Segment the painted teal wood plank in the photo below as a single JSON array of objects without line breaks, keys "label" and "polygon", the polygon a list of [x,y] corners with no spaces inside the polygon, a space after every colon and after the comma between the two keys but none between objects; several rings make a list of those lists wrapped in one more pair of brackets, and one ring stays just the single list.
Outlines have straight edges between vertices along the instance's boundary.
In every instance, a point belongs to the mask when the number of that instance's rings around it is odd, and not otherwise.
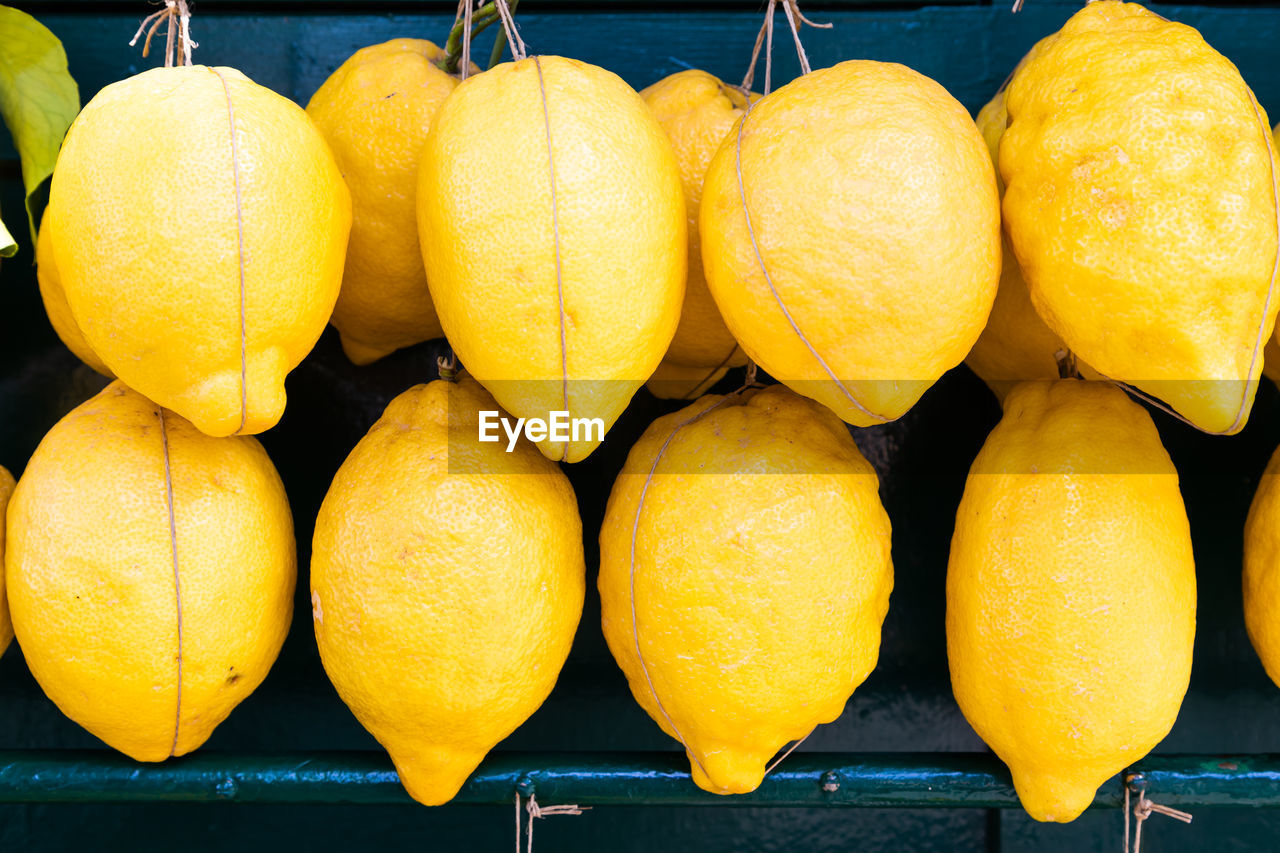
[{"label": "painted teal wood plank", "polygon": [[[976,111],[1035,40],[1059,28],[1075,5],[1034,0],[1016,16],[1002,7],[934,7],[911,10],[824,11],[815,15],[836,25],[830,30],[805,30],[805,41],[815,68],[854,57],[903,62],[946,85],[967,107]],[[520,15],[522,33],[533,51],[573,56],[612,69],[637,88],[684,67],[701,67],[732,81],[741,79],[761,16],[752,12],[694,11],[677,16],[661,12],[613,12],[578,16],[548,13]],[[192,32],[201,45],[196,55],[201,62],[236,66],[259,82],[304,103],[333,68],[358,47],[395,37],[412,36],[442,40],[451,22],[452,15],[196,15]],[[1264,105],[1280,110],[1280,4],[1245,8],[1161,5],[1161,13],[1199,28],[1208,40],[1238,65]],[[127,44],[137,25],[138,15],[45,14],[42,19],[65,41],[74,73],[86,98],[105,84],[153,65]],[[775,46],[777,82],[793,77],[798,70],[793,50],[784,38]]]}]

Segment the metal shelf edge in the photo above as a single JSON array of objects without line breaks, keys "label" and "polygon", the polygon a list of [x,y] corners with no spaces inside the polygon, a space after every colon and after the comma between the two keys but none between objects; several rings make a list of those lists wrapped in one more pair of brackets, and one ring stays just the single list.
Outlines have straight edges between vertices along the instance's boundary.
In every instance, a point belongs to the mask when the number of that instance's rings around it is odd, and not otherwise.
[{"label": "metal shelf edge", "polygon": [[[543,804],[783,807],[965,808],[1018,808],[1019,804],[1004,765],[992,755],[963,753],[799,753],[789,758],[752,794],[723,797],[701,791],[691,782],[685,757],[679,753],[508,753],[490,754],[451,802],[459,804],[511,804],[515,793],[536,794]],[[410,803],[388,758],[379,752],[348,752],[255,754],[204,752],[158,764],[142,764],[106,751],[14,751],[0,751],[0,803],[187,802],[379,804]],[[1182,807],[1239,806],[1280,806],[1280,756],[1158,755],[1139,761],[1131,770],[1142,775],[1149,796],[1164,804]],[[1123,792],[1117,776],[1101,787],[1093,807],[1119,808]]]}]

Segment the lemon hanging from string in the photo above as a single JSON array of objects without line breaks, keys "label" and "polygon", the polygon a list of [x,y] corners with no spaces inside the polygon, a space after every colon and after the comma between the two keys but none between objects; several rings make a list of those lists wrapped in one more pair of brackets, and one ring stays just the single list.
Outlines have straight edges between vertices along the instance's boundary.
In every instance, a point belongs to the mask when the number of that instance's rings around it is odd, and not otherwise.
[{"label": "lemon hanging from string", "polygon": [[109,370],[133,388],[214,436],[258,433],[277,423],[285,406],[284,377],[309,352],[328,321],[338,294],[351,215],[349,194],[325,141],[302,109],[230,68],[184,66],[153,69],[105,87],[88,103],[67,132],[50,190],[52,253],[70,311],[87,344]]},{"label": "lemon hanging from string", "polygon": [[1039,315],[1078,357],[1109,378],[1125,382],[1163,401],[1190,423],[1209,433],[1237,433],[1247,422],[1280,300],[1276,290],[1280,248],[1280,166],[1267,117],[1234,65],[1205,42],[1196,29],[1165,19],[1136,4],[1097,0],[1075,13],[1059,32],[1040,42],[1011,78],[1006,94],[1008,124],[1000,141],[999,162],[1005,183],[1004,222]]},{"label": "lemon hanging from string", "polygon": [[[557,410],[573,420],[596,419],[606,431],[657,367],[675,331],[684,293],[687,246],[685,211],[679,169],[669,139],[641,98],[616,75],[595,66],[556,56],[537,56],[498,66],[461,83],[436,114],[421,157],[418,190],[418,225],[428,284],[445,333],[468,371],[515,417],[548,419]],[[602,429],[576,440],[542,439],[537,447],[551,459],[574,462],[583,459],[599,444]]]},{"label": "lemon hanging from string", "polygon": [[13,626],[27,663],[40,686],[63,713],[114,748],[139,761],[159,761],[194,751],[265,677],[281,647],[290,624],[296,569],[292,519],[280,477],[259,443],[251,437],[212,438],[117,381],[64,417],[46,434],[27,465],[9,503],[5,573]]},{"label": "lemon hanging from string", "polygon": [[899,64],[850,60],[797,78],[754,104],[726,138],[706,173],[699,221],[706,280],[730,330],[751,359],[799,393],[823,403],[848,423],[866,426],[901,417],[942,373],[960,363],[982,330],[994,301],[1000,269],[999,207],[993,167],[981,136],[965,109],[937,83]]},{"label": "lemon hanging from string", "polygon": [[457,382],[440,380],[408,390],[395,399],[338,470],[316,521],[311,572],[314,627],[325,671],[355,716],[387,749],[410,796],[429,806],[449,801],[487,753],[537,709],[550,693],[567,655],[581,614],[585,587],[581,524],[573,491],[563,472],[522,439],[509,454],[504,445],[478,441],[479,413],[500,411],[492,397],[465,373]]},{"label": "lemon hanging from string", "polygon": [[357,364],[367,364],[400,348],[443,335],[428,289],[417,234],[415,191],[419,155],[434,113],[458,84],[458,79],[442,69],[446,53],[428,40],[396,39],[356,51],[314,93],[306,109],[328,142],[352,194],[353,220],[342,285],[332,317],[347,355]]},{"label": "lemon hanging from string", "polygon": [[1070,822],[1092,803],[1099,786],[1156,746],[1171,729],[1189,684],[1196,619],[1196,582],[1190,532],[1176,472],[1148,413],[1112,384],[1074,380],[1019,383],[1004,401],[1004,415],[973,463],[957,515],[948,568],[946,630],[952,686],[962,712],[978,734],[1009,767],[1018,796],[1029,815],[1039,821]]},{"label": "lemon hanging from string", "polygon": [[599,582],[604,635],[638,702],[666,733],[685,746],[697,785],[716,794],[743,793],[759,787],[771,758],[789,742],[806,737],[817,725],[833,721],[876,663],[893,580],[889,520],[879,501],[877,475],[859,452],[843,423],[824,407],[779,385],[726,396],[707,395],[688,407],[655,421],[632,449],[610,495],[600,536],[601,562]]}]

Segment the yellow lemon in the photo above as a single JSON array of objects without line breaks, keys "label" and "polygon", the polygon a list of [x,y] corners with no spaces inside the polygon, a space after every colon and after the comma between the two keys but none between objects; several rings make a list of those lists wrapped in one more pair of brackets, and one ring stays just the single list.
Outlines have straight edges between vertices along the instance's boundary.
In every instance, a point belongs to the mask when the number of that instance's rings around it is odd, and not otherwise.
[{"label": "yellow lemon", "polygon": [[[1264,360],[1263,371],[1272,381],[1280,384],[1280,337],[1274,334],[1268,340],[1264,349]],[[1273,130],[1277,149],[1280,149],[1280,123]]]},{"label": "yellow lemon", "polygon": [[1008,125],[1000,142],[999,161],[1005,184],[1004,219],[1038,314],[1080,358],[1107,377],[1129,383],[1162,400],[1203,431],[1231,434],[1245,426],[1261,371],[1263,345],[1272,332],[1280,299],[1276,292],[1280,187],[1275,146],[1265,114],[1234,66],[1188,26],[1166,20],[1136,4],[1102,0],[1087,4],[1055,35],[1044,40],[1013,75],[1007,90]]},{"label": "yellow lemon", "polygon": [[699,221],[706,278],[727,325],[750,358],[798,392],[823,403],[848,423],[866,426],[900,417],[942,373],[960,363],[983,329],[996,293],[1000,260],[999,207],[993,168],[982,138],[965,109],[937,83],[901,65],[867,61],[850,61],[797,78],[754,104],[727,137],[706,173]]},{"label": "yellow lemon", "polygon": [[97,372],[109,377],[113,375],[110,370],[93,351],[89,346],[78,326],[67,302],[52,250],[52,239],[49,226],[49,210],[47,206],[42,216],[36,244],[37,279],[41,298],[52,327],[62,342],[82,361]]},{"label": "yellow lemon", "polygon": [[662,399],[692,400],[704,394],[727,374],[727,367],[689,367],[672,363],[665,359],[646,383],[646,387],[652,395]]},{"label": "yellow lemon", "polygon": [[1071,821],[1090,805],[1100,784],[1152,749],[1171,730],[1189,682],[1195,629],[1196,585],[1190,534],[1175,470],[1147,412],[1110,384],[1077,380],[1018,384],[1004,402],[1004,415],[972,465],[957,516],[948,569],[946,626],[952,687],[965,718],[1008,767],[1025,810],[1038,821]]},{"label": "yellow lemon", "polygon": [[195,66],[153,69],[103,88],[70,126],[50,189],[52,252],[70,310],[89,347],[118,378],[210,435],[254,434],[276,424],[285,406],[284,377],[310,350],[327,323],[338,293],[350,221],[350,196],[324,139],[300,108],[233,69]]},{"label": "yellow lemon", "polygon": [[697,223],[704,177],[712,157],[747,105],[748,97],[705,71],[690,69],[675,73],[639,92],[671,140],[679,167],[687,214],[688,236],[688,272],[685,296],[678,326],[664,359],[664,364],[683,367],[708,368],[736,367],[746,363],[746,357],[725,325],[707,285],[703,269]]},{"label": "yellow lemon", "polygon": [[356,364],[368,364],[399,348],[444,335],[427,286],[417,235],[415,193],[419,154],[434,114],[459,81],[440,67],[446,53],[433,43],[417,39],[396,39],[361,49],[345,61],[314,94],[306,109],[329,144],[352,195],[352,225],[341,290],[330,322],[338,329],[345,352]]},{"label": "yellow lemon", "polygon": [[13,638],[13,630],[8,608],[4,577],[6,513],[8,503],[13,491],[15,482],[8,470],[0,465],[0,655],[4,652]]},{"label": "yellow lemon", "polygon": [[[1059,354],[1068,352],[1067,346],[1041,319],[1031,301],[1027,286],[1007,235],[1002,235],[1003,258],[999,286],[987,325],[964,361],[1002,401],[1018,382],[1039,379],[1055,379],[1059,377]],[[986,141],[994,162],[998,164],[998,146],[1007,122],[1003,89],[979,113],[976,122]],[[1075,369],[1086,378],[1098,378],[1096,371],[1077,360]],[[997,182],[1003,194],[1003,185],[997,174]]]},{"label": "yellow lemon", "polygon": [[523,440],[508,454],[505,444],[478,441],[479,419],[486,413],[499,414],[498,404],[475,381],[464,375],[457,383],[438,381],[412,388],[395,399],[338,470],[316,521],[311,573],[314,628],[325,670],[356,718],[386,747],[410,796],[431,806],[449,801],[488,751],[526,720],[548,696],[566,658],[581,614],[585,582],[581,524],[572,487],[561,470]]},{"label": "yellow lemon", "polygon": [[64,417],[42,440],[16,487],[10,504],[6,573],[13,626],[26,661],[45,693],[65,714],[111,746],[140,761],[156,761],[194,751],[267,674],[283,642],[291,619],[296,560],[290,510],[280,479],[261,445],[251,437],[214,439],[117,381]]},{"label": "yellow lemon", "polygon": [[770,758],[788,742],[807,736],[817,725],[833,721],[875,665],[893,581],[889,520],[879,501],[876,473],[860,454],[843,423],[827,409],[780,386],[728,396],[707,395],[690,406],[655,421],[635,445],[613,487],[600,534],[601,562],[599,581],[604,635],[638,702],[666,733],[685,746],[696,784],[719,794],[748,792],[760,785]]},{"label": "yellow lemon", "polygon": [[[606,431],[658,365],[674,333],[683,299],[687,248],[685,212],[679,171],[669,139],[641,98],[617,76],[598,67],[560,57],[542,56],[500,65],[461,84],[438,111],[422,153],[418,187],[418,227],[429,287],[448,339],[467,369],[516,417],[547,419],[550,412],[567,411],[572,419],[597,417]],[[570,462],[582,460],[599,444],[597,429],[588,441],[541,440],[537,447],[550,458]]]},{"label": "yellow lemon", "polygon": [[1244,547],[1243,597],[1246,626],[1253,645],[1271,679],[1280,685],[1280,489],[1276,486],[1280,472],[1280,451],[1272,455],[1251,505],[1245,526]]}]

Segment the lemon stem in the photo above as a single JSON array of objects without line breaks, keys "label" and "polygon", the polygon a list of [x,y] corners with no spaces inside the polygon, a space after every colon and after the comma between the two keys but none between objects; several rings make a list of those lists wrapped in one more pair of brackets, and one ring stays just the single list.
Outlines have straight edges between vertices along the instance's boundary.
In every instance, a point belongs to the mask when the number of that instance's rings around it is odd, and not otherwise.
[{"label": "lemon stem", "polygon": [[446,57],[441,67],[446,73],[454,74],[458,72],[463,46],[463,38],[473,39],[487,27],[500,20],[496,5],[492,2],[477,9],[473,17],[470,35],[464,35],[465,23],[462,18],[455,22],[447,38],[445,46]]}]

